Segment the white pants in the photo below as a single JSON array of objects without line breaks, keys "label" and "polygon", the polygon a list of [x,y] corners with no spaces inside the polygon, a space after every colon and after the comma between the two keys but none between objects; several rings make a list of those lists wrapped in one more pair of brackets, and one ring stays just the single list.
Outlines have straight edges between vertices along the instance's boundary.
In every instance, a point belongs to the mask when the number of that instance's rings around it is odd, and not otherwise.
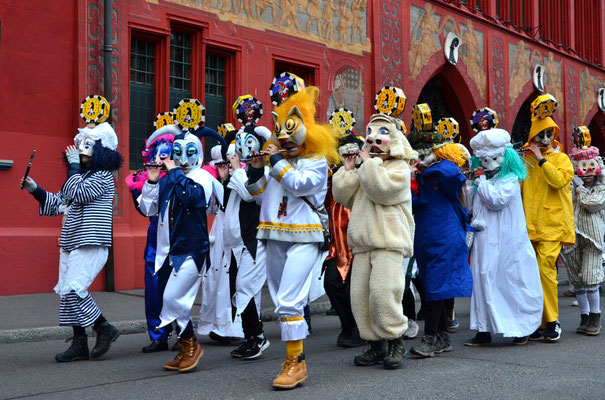
[{"label": "white pants", "polygon": [[59,272],[59,279],[54,289],[57,294],[64,296],[73,290],[79,297],[84,298],[88,297],[88,289],[98,274],[104,266],[108,257],[108,247],[98,246],[84,246],[68,252],[61,249],[60,253]]},{"label": "white pants", "polygon": [[256,257],[254,260],[250,253],[244,248],[239,251],[234,251],[234,255],[237,261],[238,269],[236,280],[236,291],[233,297],[232,302],[237,310],[237,315],[241,314],[248,305],[253,297],[255,301],[257,312],[260,316],[261,302],[261,298],[260,294],[263,286],[267,278],[266,263],[266,253],[264,244],[260,240],[257,244]]},{"label": "white pants", "polygon": [[[162,327],[171,324],[175,319],[182,332],[191,320],[191,310],[198,292],[202,278],[193,259],[189,256],[180,267],[178,272],[172,271],[165,288],[163,296],[163,304],[160,316],[161,323],[158,327]],[[202,271],[206,267],[202,266]]]},{"label": "white pants", "polygon": [[319,243],[296,243],[267,240],[266,247],[266,260],[268,288],[272,299],[276,307],[275,312],[280,319],[281,335],[282,341],[291,341],[303,339],[309,334],[307,325],[303,317],[303,307],[316,298],[318,291],[310,298],[311,289],[315,280],[322,282],[315,278],[320,277],[321,264],[326,256],[326,252],[319,252]]}]

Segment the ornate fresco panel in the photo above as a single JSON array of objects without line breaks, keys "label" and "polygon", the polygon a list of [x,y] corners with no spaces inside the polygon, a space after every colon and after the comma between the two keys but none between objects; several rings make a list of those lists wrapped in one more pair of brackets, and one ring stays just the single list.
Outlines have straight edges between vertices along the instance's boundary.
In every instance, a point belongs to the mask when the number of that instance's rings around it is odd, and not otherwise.
[{"label": "ornate fresco panel", "polygon": [[[578,85],[577,80],[578,76],[575,68],[568,66],[566,69],[566,107],[568,111],[566,115],[568,133],[572,131],[574,127],[578,126],[578,112],[577,114],[578,106]],[[569,133],[568,138],[568,146],[572,143],[571,135]]]},{"label": "ornate fresco panel", "polygon": [[506,102],[505,73],[504,44],[503,40],[495,36],[492,39],[492,52],[491,56],[492,64],[492,77],[493,103],[494,107],[498,114],[503,128],[506,129],[507,125],[506,110]]},{"label": "ornate fresco panel", "polygon": [[586,66],[584,71],[580,72],[580,104],[579,123],[583,124],[589,112],[595,105],[597,101],[597,84],[598,80],[595,76],[591,74],[587,66]]},{"label": "ornate fresco panel", "polygon": [[[367,37],[367,0],[310,0],[306,1],[298,0],[166,0],[167,2],[186,6],[215,13],[221,20],[260,30],[271,30],[314,41],[323,43],[328,47],[360,55],[371,50],[371,45]],[[147,0],[153,4],[158,1]]]},{"label": "ornate fresco panel", "polygon": [[552,52],[548,52],[548,57],[544,57],[542,65],[545,67],[544,78],[545,90],[554,96],[558,100],[559,104],[557,112],[560,117],[563,118],[565,114],[565,104],[563,95],[562,78],[562,66],[560,61],[556,61]]},{"label": "ornate fresco panel", "polygon": [[486,76],[483,51],[484,47],[484,36],[482,32],[476,29],[470,19],[466,19],[464,24],[460,24],[461,38],[462,44],[460,50],[460,59],[463,60],[470,78],[475,84],[481,97],[485,99],[486,85]]},{"label": "ornate fresco panel", "polygon": [[530,51],[526,43],[522,39],[517,46],[511,42],[509,45],[509,60],[513,60],[509,64],[509,74],[510,78],[509,85],[509,105],[514,104],[526,83],[531,79],[532,68],[530,58]]},{"label": "ornate fresco panel", "polygon": [[400,0],[383,0],[380,18],[381,33],[380,31],[381,43],[382,73],[382,84],[398,87],[402,87],[402,67],[401,60],[402,56],[401,49],[401,39],[400,18],[398,13],[400,9]]},{"label": "ornate fresco panel", "polygon": [[349,109],[355,115],[356,123],[354,129],[359,132],[363,132],[365,128],[364,114],[363,83],[363,78],[362,71],[352,68],[347,68],[339,74],[335,76],[333,84],[334,89],[328,100],[327,119],[333,110],[343,107]]}]

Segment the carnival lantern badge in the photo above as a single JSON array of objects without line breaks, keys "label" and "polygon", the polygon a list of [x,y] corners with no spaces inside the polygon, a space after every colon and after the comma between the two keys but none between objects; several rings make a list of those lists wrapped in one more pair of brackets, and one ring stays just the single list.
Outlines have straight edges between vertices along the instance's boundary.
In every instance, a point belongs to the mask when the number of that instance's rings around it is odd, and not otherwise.
[{"label": "carnival lantern badge", "polygon": [[232,107],[233,113],[234,118],[244,125],[256,125],[260,119],[263,113],[262,103],[257,99],[251,95],[248,94],[238,97]]},{"label": "carnival lantern badge", "polygon": [[276,106],[293,94],[302,91],[305,87],[304,80],[293,73],[287,72],[282,72],[279,76],[274,78],[269,90],[271,99],[273,105]]},{"label": "carnival lantern badge", "polygon": [[377,112],[383,114],[396,118],[404,111],[407,99],[402,89],[395,87],[385,86],[376,93],[374,107]]},{"label": "carnival lantern badge", "polygon": [[574,128],[572,135],[574,145],[578,148],[587,147],[591,147],[591,137],[589,129],[585,126],[581,126]]},{"label": "carnival lantern badge", "polygon": [[542,119],[546,118],[551,116],[553,112],[557,109],[558,103],[556,99],[552,95],[548,94],[543,95],[539,96],[532,102],[530,106],[532,113],[535,118]]},{"label": "carnival lantern badge", "polygon": [[109,117],[111,108],[109,103],[102,95],[90,95],[85,98],[80,107],[80,115],[86,123],[88,127],[93,127],[106,121]]},{"label": "carnival lantern badge", "polygon": [[338,132],[342,135],[352,132],[356,122],[353,112],[345,108],[341,108],[332,111],[328,120],[334,130]]},{"label": "carnival lantern badge", "polygon": [[431,131],[433,127],[433,121],[430,106],[426,103],[422,103],[414,106],[413,111],[413,126],[416,131]]},{"label": "carnival lantern badge", "polygon": [[449,117],[447,118],[442,118],[437,121],[436,131],[442,135],[448,140],[453,141],[459,137],[460,127],[458,122],[453,118]]},{"label": "carnival lantern badge", "polygon": [[153,124],[154,124],[155,131],[156,130],[168,125],[173,125],[175,124],[174,113],[170,111],[167,112],[159,113],[156,117]]},{"label": "carnival lantern badge", "polygon": [[[237,131],[234,126],[230,123],[226,123],[219,125],[217,132],[224,138],[227,138],[235,135]],[[227,142],[228,144],[231,142]]]},{"label": "carnival lantern badge", "polygon": [[193,132],[202,127],[205,122],[206,109],[197,99],[185,98],[180,101],[173,111],[175,123],[182,131],[186,131]]},{"label": "carnival lantern badge", "polygon": [[490,129],[496,128],[499,122],[499,120],[496,112],[490,108],[486,107],[474,111],[471,116],[470,123],[473,131],[478,132]]}]

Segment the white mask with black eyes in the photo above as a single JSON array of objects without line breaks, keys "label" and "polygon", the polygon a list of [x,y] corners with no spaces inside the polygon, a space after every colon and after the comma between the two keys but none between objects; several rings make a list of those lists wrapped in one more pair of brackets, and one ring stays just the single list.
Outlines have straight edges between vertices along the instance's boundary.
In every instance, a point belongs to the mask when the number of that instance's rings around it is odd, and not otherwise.
[{"label": "white mask with black eyes", "polygon": [[172,155],[176,165],[182,169],[184,173],[188,173],[190,170],[201,167],[203,159],[203,147],[198,137],[188,132],[182,139],[175,139],[173,144]]},{"label": "white mask with black eyes", "polygon": [[95,143],[95,139],[85,133],[82,135],[77,135],[74,141],[80,155],[88,156],[91,157],[93,153],[93,148]]},{"label": "white mask with black eyes", "polygon": [[480,158],[481,164],[483,168],[485,171],[496,172],[500,169],[502,164],[504,160],[504,156],[503,154],[501,155],[481,157]]},{"label": "white mask with black eyes", "polygon": [[538,133],[533,139],[534,144],[541,148],[546,148],[550,146],[551,146],[552,142],[554,139],[554,132],[552,128],[548,128]]},{"label": "white mask with black eyes", "polygon": [[420,165],[426,168],[427,168],[431,165],[437,160],[432,152],[427,155],[423,154],[419,154],[418,161]]}]

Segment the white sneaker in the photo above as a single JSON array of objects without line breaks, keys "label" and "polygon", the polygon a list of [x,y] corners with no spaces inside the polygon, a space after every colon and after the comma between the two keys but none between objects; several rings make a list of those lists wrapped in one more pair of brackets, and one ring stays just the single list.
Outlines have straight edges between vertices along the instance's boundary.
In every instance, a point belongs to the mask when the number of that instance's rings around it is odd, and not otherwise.
[{"label": "white sneaker", "polygon": [[418,333],[419,329],[419,327],[415,320],[408,320],[408,327],[404,333],[403,336],[404,339],[411,339],[416,337]]}]

